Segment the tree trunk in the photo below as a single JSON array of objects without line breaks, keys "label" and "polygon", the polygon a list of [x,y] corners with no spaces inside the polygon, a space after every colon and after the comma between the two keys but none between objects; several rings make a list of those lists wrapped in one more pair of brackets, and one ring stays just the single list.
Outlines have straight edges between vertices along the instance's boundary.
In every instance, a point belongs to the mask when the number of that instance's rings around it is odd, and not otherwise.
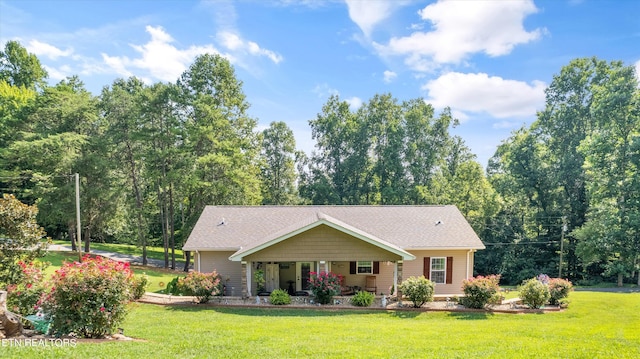
[{"label": "tree trunk", "polygon": [[143,215],[142,217],[143,206],[142,197],[138,182],[138,177],[136,171],[136,164],[133,155],[131,145],[128,141],[126,144],[127,148],[127,158],[129,162],[130,170],[130,174],[131,178],[136,201],[137,217],[137,224],[138,240],[140,241],[142,248],[143,265],[148,265],[147,254],[147,245],[145,236],[143,232]]},{"label": "tree trunk", "polygon": [[191,252],[189,251],[185,251],[186,258],[185,265],[183,270],[184,272],[188,272],[189,271],[190,259]]},{"label": "tree trunk", "polygon": [[159,182],[157,191],[160,219],[161,228],[162,232],[163,245],[164,263],[164,268],[169,268],[168,243],[167,230],[166,209],[165,196],[163,195],[160,183]]},{"label": "tree trunk", "polygon": [[85,230],[84,237],[85,241],[84,242],[84,252],[86,253],[90,253],[90,245],[91,239],[90,241],[91,230],[91,226],[89,225],[88,224]]},{"label": "tree trunk", "polygon": [[68,228],[68,235],[71,242],[72,250],[73,251],[75,252],[77,250],[75,237],[75,233],[74,226],[72,222],[71,221],[68,225],[67,230]]},{"label": "tree trunk", "polygon": [[175,235],[174,210],[173,195],[172,186],[170,183],[169,188],[169,211],[168,215],[169,221],[169,228],[171,252],[171,269],[176,270],[175,245]]},{"label": "tree trunk", "polygon": [[623,275],[622,273],[618,273],[617,280],[617,285],[618,287],[622,287],[623,285]]},{"label": "tree trunk", "polygon": [[13,313],[5,309],[0,309],[0,325],[3,327],[0,331],[0,336],[9,337],[17,336],[22,334],[23,330],[23,326],[21,322],[19,317]]}]

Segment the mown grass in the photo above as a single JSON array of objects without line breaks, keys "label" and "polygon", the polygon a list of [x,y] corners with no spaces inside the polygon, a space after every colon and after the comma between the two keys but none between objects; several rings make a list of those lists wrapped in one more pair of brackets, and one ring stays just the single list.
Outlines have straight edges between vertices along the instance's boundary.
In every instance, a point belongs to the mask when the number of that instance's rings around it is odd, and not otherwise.
[{"label": "mown grass", "polygon": [[[125,244],[103,243],[92,242],[90,245],[91,250],[99,250],[139,256],[142,256],[142,249],[134,245]],[[147,249],[147,257],[159,260],[164,260],[164,249],[161,247],[153,247],[149,246]],[[183,261],[183,251],[179,249],[175,249],[176,261]],[[69,241],[55,240],[51,243],[70,246]],[[171,252],[169,252],[169,258],[171,258]]]},{"label": "mown grass", "polygon": [[169,357],[192,358],[297,358],[304,357],[327,358],[418,358],[433,357],[458,358],[640,358],[640,293],[575,292],[570,295],[571,307],[563,312],[535,314],[447,313],[443,312],[328,311],[312,309],[279,309],[219,308],[208,306],[167,307],[133,303],[124,326],[125,334],[144,341],[96,343],[78,343],[76,347],[44,348],[20,347],[2,348],[3,356],[18,358],[31,357],[98,358]]}]

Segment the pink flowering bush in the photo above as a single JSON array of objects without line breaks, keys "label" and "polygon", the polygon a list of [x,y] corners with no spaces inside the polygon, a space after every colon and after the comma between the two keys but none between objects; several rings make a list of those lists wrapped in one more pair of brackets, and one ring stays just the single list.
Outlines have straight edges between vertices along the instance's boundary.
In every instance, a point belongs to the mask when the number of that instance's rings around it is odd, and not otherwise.
[{"label": "pink flowering bush", "polygon": [[126,305],[132,297],[132,290],[134,282],[134,277],[128,263],[123,263],[100,257],[91,258],[88,254],[79,262],[67,262],[52,275],[50,291],[39,302],[47,317],[52,320],[51,327],[52,335],[65,335],[73,332],[80,337],[99,338],[112,333],[115,328],[123,321],[126,315]]},{"label": "pink flowering bush", "polygon": [[318,303],[323,304],[329,304],[334,296],[340,293],[340,284],[343,276],[330,272],[310,272],[309,287]]},{"label": "pink flowering bush", "polygon": [[42,271],[47,265],[40,262],[36,262],[26,263],[21,261],[17,263],[21,271],[16,276],[17,278],[16,283],[7,285],[7,305],[8,309],[22,316],[26,316],[37,312],[37,304],[45,290],[45,285]]},{"label": "pink flowering bush", "polygon": [[558,305],[562,304],[563,300],[568,297],[569,293],[573,290],[573,286],[571,282],[567,280],[559,278],[551,278],[548,283],[550,295],[550,305]]},{"label": "pink flowering bush", "polygon": [[490,275],[488,276],[478,276],[463,280],[462,288],[465,295],[465,297],[461,298],[461,304],[469,308],[483,309],[488,303],[495,302],[498,300],[499,292],[499,285],[500,275]]},{"label": "pink flowering bush", "polygon": [[185,295],[191,295],[196,297],[199,303],[205,303],[209,301],[211,297],[222,293],[222,285],[220,279],[220,277],[215,270],[211,273],[203,273],[195,271],[190,272],[187,276],[178,280],[177,284],[177,288],[179,292]]}]

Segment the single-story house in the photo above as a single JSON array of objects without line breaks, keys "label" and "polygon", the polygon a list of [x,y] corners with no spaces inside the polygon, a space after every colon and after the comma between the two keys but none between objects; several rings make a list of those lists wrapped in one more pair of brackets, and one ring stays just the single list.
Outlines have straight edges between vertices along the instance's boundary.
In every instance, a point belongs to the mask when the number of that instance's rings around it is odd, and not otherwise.
[{"label": "single-story house", "polygon": [[194,253],[194,269],[201,272],[218,271],[226,287],[226,295],[247,297],[258,294],[254,274],[258,269],[264,272],[266,292],[279,288],[295,292],[308,291],[308,281],[311,272],[330,271],[344,276],[343,286],[357,290],[364,289],[386,295],[395,294],[395,289],[404,278],[423,275],[436,283],[435,295],[462,295],[461,285],[463,280],[473,275],[474,252],[485,247],[477,235],[457,208],[451,205],[434,206],[206,206],[183,248]]}]

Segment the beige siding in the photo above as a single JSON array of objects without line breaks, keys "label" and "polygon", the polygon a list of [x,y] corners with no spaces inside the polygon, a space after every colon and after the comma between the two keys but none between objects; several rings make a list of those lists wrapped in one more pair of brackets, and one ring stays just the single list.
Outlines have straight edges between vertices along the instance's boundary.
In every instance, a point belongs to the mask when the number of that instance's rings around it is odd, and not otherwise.
[{"label": "beige siding", "polygon": [[321,225],[245,257],[246,261],[316,261],[321,260],[336,261],[359,260],[398,260],[399,256],[335,229],[325,225]]},{"label": "beige siding", "polygon": [[[467,274],[467,256],[468,250],[445,250],[441,251],[411,251],[409,252],[417,257],[412,261],[404,261],[403,278],[407,278],[411,276],[423,276],[424,257],[453,257],[452,280],[452,284],[437,284],[435,290],[435,295],[458,295],[463,294],[461,287],[463,280],[468,278],[472,274]],[[473,268],[473,253],[469,253],[469,271],[472,272]]]},{"label": "beige siding", "polygon": [[[246,259],[250,262],[291,262],[290,270],[293,270],[293,262],[327,260],[330,264],[331,271],[344,276],[346,285],[364,287],[367,275],[357,274],[350,274],[350,261],[358,260],[374,260],[394,255],[326,226],[321,226],[256,253]],[[435,295],[462,295],[461,282],[473,274],[473,253],[468,254],[468,250],[446,250],[444,251],[410,251],[417,258],[412,261],[404,261],[403,268],[403,278],[423,275],[423,269],[424,257],[453,257],[453,271],[452,284],[440,284],[436,285]],[[234,295],[238,296],[242,295],[241,278],[241,263],[229,261],[228,257],[234,252],[199,252],[201,271],[210,272],[215,269],[222,276],[227,286],[227,295]],[[380,259],[380,273],[375,275],[377,288],[376,295],[381,293],[388,295],[393,284],[395,264],[393,258],[389,261]],[[281,288],[286,289],[286,281],[289,277],[281,268]],[[252,283],[252,292],[255,292],[255,283]],[[325,246],[323,240],[332,244]],[[467,254],[470,262],[467,267]],[[196,257],[196,266],[199,261]],[[310,251],[309,247],[315,248]]]},{"label": "beige siding", "polygon": [[[226,295],[233,295],[238,296],[242,295],[241,272],[241,262],[233,262],[228,259],[234,252],[229,251],[219,252],[205,252],[199,251],[200,272],[209,273],[215,270],[219,273],[226,286],[227,290]],[[198,269],[198,259],[196,256],[195,261],[195,268]]]}]

